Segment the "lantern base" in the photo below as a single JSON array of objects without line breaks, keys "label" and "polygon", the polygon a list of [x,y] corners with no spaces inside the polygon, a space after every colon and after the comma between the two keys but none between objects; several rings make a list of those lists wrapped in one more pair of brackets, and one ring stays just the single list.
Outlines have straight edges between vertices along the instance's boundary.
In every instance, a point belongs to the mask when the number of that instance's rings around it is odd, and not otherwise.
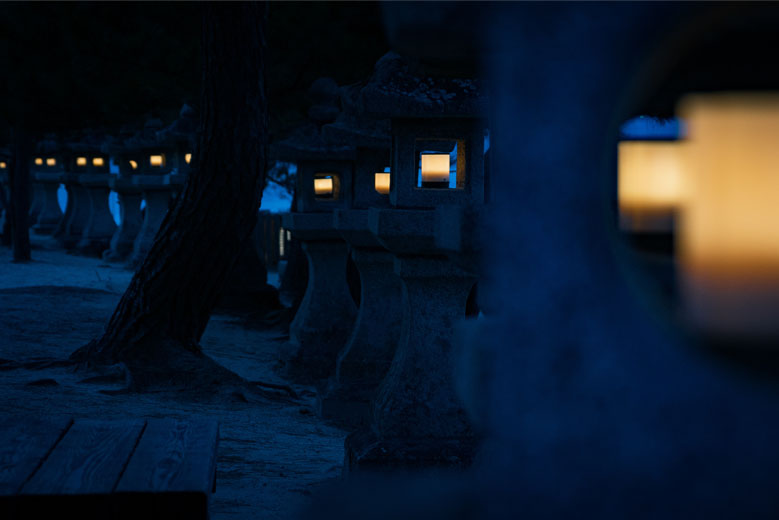
[{"label": "lantern base", "polygon": [[[308,259],[309,275],[307,288],[302,302],[290,326],[290,342],[296,351],[289,360],[287,373],[293,380],[310,382],[326,379],[334,373],[337,356],[348,340],[356,315],[356,308],[348,289],[346,270],[348,251],[347,245],[343,241],[319,240],[302,240],[302,246]],[[297,234],[297,228],[291,227],[293,234]]]}]

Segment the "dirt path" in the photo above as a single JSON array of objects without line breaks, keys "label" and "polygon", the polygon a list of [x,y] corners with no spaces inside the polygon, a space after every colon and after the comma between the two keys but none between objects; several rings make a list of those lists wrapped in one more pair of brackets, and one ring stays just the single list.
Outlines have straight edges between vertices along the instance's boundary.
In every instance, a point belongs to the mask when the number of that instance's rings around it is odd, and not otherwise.
[{"label": "dirt path", "polygon": [[[186,417],[199,416],[217,419],[220,423],[217,487],[211,506],[213,519],[291,519],[319,484],[339,478],[343,459],[343,442],[347,432],[324,424],[313,413],[314,393],[312,388],[294,387],[301,397],[301,404],[212,404],[177,400],[169,395],[108,395],[99,392],[111,386],[80,383],[87,375],[61,369],[0,371],[0,417],[15,414],[55,417],[66,416],[108,419],[134,417]],[[33,264],[11,264],[9,249],[0,248],[0,358],[17,361],[40,357],[65,357],[101,332],[131,277],[131,272],[95,259],[69,255],[57,250],[41,249],[41,238],[34,236]],[[223,365],[249,379],[286,384],[273,370],[286,338],[277,331],[244,328],[239,317],[214,315],[202,340],[204,351]]]}]

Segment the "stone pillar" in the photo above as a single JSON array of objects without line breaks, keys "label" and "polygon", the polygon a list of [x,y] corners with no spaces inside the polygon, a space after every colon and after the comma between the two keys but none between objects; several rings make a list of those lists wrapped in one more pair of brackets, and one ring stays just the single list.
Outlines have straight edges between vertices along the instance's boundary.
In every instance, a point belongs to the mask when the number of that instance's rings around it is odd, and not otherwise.
[{"label": "stone pillar", "polygon": [[359,270],[361,291],[360,304],[356,321],[348,342],[338,356],[335,376],[329,383],[325,392],[318,396],[318,412],[320,416],[346,426],[354,427],[367,424],[371,416],[371,405],[379,385],[386,375],[392,361],[399,340],[402,320],[402,283],[394,271],[394,255],[383,248],[368,228],[368,210],[335,210],[335,227],[352,247],[352,258]]},{"label": "stone pillar", "polygon": [[79,175],[79,181],[86,189],[89,201],[89,218],[83,232],[81,240],[77,243],[77,249],[82,253],[94,256],[100,256],[102,252],[109,248],[111,239],[117,227],[108,207],[108,199],[110,191],[109,182],[110,178],[108,173],[96,173]]},{"label": "stone pillar", "polygon": [[456,396],[452,375],[454,364],[451,345],[454,326],[464,318],[467,298],[476,280],[474,274],[460,269],[445,259],[433,257],[401,257],[395,260],[395,270],[403,282],[405,308],[400,342],[389,372],[381,385],[374,405],[372,427],[350,435],[346,442],[346,470],[429,467],[434,466],[468,466],[473,458],[476,443],[467,416]]},{"label": "stone pillar", "polygon": [[36,223],[42,209],[45,195],[41,183],[36,180],[36,173],[32,167],[30,172],[31,182],[31,198],[29,214],[29,221],[31,226]]},{"label": "stone pillar", "polygon": [[109,249],[103,252],[103,259],[110,262],[123,261],[132,253],[134,242],[140,230],[143,220],[140,205],[143,198],[140,188],[134,185],[131,178],[121,176],[110,178],[109,187],[117,193],[120,210],[120,223],[111,239]]},{"label": "stone pillar", "polygon": [[295,379],[313,381],[325,379],[334,373],[337,356],[348,340],[356,314],[355,305],[349,292],[346,277],[348,247],[332,226],[332,213],[293,213],[284,216],[286,226],[301,242],[308,261],[308,283],[303,300],[290,326],[290,339],[294,352],[290,360],[289,373]]},{"label": "stone pillar", "polygon": [[473,270],[465,269],[445,257],[443,251],[435,245],[436,214],[433,210],[370,209],[370,229],[384,247],[395,254],[395,272],[403,282],[403,321],[399,343],[389,371],[381,384],[374,404],[371,424],[349,436],[346,441],[345,471],[386,468],[417,468],[437,466],[467,466],[474,456],[475,442],[466,414],[456,395],[453,379],[454,364],[451,345],[454,327],[465,318],[466,300],[477,278]]},{"label": "stone pillar", "polygon": [[171,188],[167,183],[165,176],[157,175],[136,175],[133,179],[133,184],[142,190],[143,198],[146,202],[144,219],[133,245],[133,252],[128,267],[135,269],[140,266],[153,243],[156,235],[168,210]]},{"label": "stone pillar", "polygon": [[79,183],[78,174],[68,173],[64,177],[64,181],[68,194],[68,200],[66,212],[67,221],[65,223],[61,233],[57,238],[62,247],[69,250],[75,248],[77,244],[81,239],[89,219],[90,203],[87,189]]},{"label": "stone pillar", "polygon": [[61,173],[37,172],[34,175],[41,187],[42,197],[42,206],[37,221],[32,228],[36,233],[43,234],[51,234],[55,232],[63,215],[58,202],[58,192]]}]

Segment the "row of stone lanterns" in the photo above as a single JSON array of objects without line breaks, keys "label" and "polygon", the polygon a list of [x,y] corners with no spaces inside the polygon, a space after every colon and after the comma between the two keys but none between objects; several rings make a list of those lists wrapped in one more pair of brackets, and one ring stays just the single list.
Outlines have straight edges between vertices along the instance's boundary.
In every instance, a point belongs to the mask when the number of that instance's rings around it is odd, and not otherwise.
[{"label": "row of stone lanterns", "polygon": [[[377,72],[367,85],[341,94],[354,96],[342,104],[348,108],[335,122],[307,131],[307,139],[289,139],[278,148],[289,151],[284,158],[298,163],[298,210],[286,217],[285,226],[302,242],[308,258],[309,282],[304,300],[289,330],[295,350],[289,365],[319,382],[319,414],[357,429],[346,440],[346,469],[394,466],[465,465],[472,459],[475,439],[454,389],[452,344],[454,327],[465,316],[466,302],[477,280],[476,258],[466,222],[484,202],[484,145],[486,104],[476,81],[465,79],[423,79],[414,77],[403,58],[390,53],[377,63]],[[347,251],[360,271],[361,295],[356,320],[345,277]]]},{"label": "row of stone lanterns", "polygon": [[[135,268],[140,264],[148,250],[174,196],[179,192],[189,171],[192,155],[195,120],[193,110],[185,105],[176,121],[166,129],[158,119],[148,122],[141,133],[133,135],[126,131],[117,139],[89,137],[77,142],[59,144],[52,139],[39,142],[32,160],[33,196],[31,207],[32,229],[40,235],[52,235],[53,243],[68,250],[101,257],[108,261],[128,261],[128,267]],[[109,193],[116,192],[120,210],[119,226],[115,222],[109,210]],[[63,214],[58,201],[58,191],[62,185],[67,193],[67,204]],[[118,166],[118,174],[111,174],[111,162]],[[146,205],[144,212],[141,207],[142,200]]]}]

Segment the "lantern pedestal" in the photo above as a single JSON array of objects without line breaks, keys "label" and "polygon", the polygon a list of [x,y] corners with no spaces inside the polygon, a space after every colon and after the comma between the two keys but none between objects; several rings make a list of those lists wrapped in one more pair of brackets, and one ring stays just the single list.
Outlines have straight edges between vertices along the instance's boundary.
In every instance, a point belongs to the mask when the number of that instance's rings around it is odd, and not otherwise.
[{"label": "lantern pedestal", "polygon": [[32,224],[36,223],[42,208],[45,195],[43,191],[43,186],[37,179],[35,173],[32,173],[30,191],[31,197],[30,196],[29,222]]},{"label": "lantern pedestal", "polygon": [[409,468],[436,466],[468,466],[472,460],[475,448],[475,440],[465,413],[455,394],[453,379],[452,330],[464,318],[467,298],[476,280],[476,275],[445,258],[435,245],[435,211],[429,210],[371,209],[370,214],[371,230],[385,247],[395,254],[395,272],[403,282],[404,306],[403,323],[399,344],[387,376],[380,385],[373,409],[372,425],[349,436],[346,441],[346,471],[386,467]]},{"label": "lantern pedestal", "polygon": [[55,236],[62,247],[68,250],[74,249],[82,237],[89,220],[90,204],[88,190],[78,182],[79,174],[68,173],[63,176],[64,183],[68,194],[68,202],[65,216],[66,220],[60,234],[55,232]]},{"label": "lantern pedestal", "polygon": [[59,206],[57,193],[60,183],[61,172],[36,172],[35,177],[41,187],[43,202],[37,221],[32,229],[39,234],[44,234],[48,235],[54,233],[63,215]]},{"label": "lantern pedestal", "polygon": [[109,184],[110,174],[81,174],[78,181],[86,188],[89,199],[89,217],[81,239],[77,245],[77,249],[84,254],[95,256],[100,256],[102,252],[109,248],[111,239],[117,227],[108,207],[108,201],[110,190]]},{"label": "lantern pedestal", "polygon": [[394,255],[384,249],[369,229],[368,222],[369,210],[335,210],[334,226],[352,247],[352,258],[360,272],[361,292],[360,305],[354,328],[347,344],[338,356],[335,377],[331,379],[325,392],[318,396],[318,411],[320,416],[346,426],[359,426],[370,422],[371,405],[379,385],[386,375],[393,358],[399,340],[402,320],[402,283],[394,272]]},{"label": "lantern pedestal", "polygon": [[292,231],[293,235],[301,241],[308,260],[308,284],[301,304],[290,326],[290,341],[295,351],[289,361],[289,375],[295,379],[313,381],[325,379],[333,374],[338,353],[347,342],[355,320],[356,308],[348,289],[346,274],[348,248],[338,232],[333,228],[333,213],[291,213],[283,216],[284,227]]},{"label": "lantern pedestal", "polygon": [[117,193],[120,210],[120,223],[111,240],[109,249],[103,252],[103,259],[110,262],[123,261],[132,253],[134,241],[140,230],[143,220],[140,208],[140,204],[143,199],[140,188],[133,184],[132,178],[124,177],[112,177],[109,182],[109,187]]},{"label": "lantern pedestal", "polygon": [[133,245],[133,252],[128,267],[134,269],[140,266],[153,243],[156,235],[168,210],[170,200],[171,188],[165,175],[135,175],[132,180],[133,184],[141,190],[146,203],[144,219]]}]

